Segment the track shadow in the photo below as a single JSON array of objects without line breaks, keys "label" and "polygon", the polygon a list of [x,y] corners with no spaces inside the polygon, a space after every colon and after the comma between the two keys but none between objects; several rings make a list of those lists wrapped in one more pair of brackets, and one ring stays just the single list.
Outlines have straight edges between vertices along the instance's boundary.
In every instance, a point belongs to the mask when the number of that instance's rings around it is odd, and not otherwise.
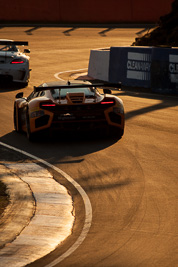
[{"label": "track shadow", "polygon": [[[74,135],[68,134],[56,136],[52,136],[51,138],[43,136],[37,138],[36,142],[29,142],[27,138],[25,133],[18,133],[14,131],[7,134],[0,138],[0,142],[13,146],[21,150],[26,151],[41,158],[44,158],[52,162],[61,161],[65,162],[66,157],[75,157],[81,162],[83,160],[83,156],[89,154],[102,150],[112,145],[120,140],[114,138],[110,138],[86,134],[76,134]],[[80,157],[79,160],[77,157]]]},{"label": "track shadow", "polygon": [[[51,24],[46,23],[38,24],[32,24],[28,23],[26,26],[31,28],[25,31],[24,32],[28,35],[32,35],[34,34],[32,33],[41,28],[70,28],[62,32],[67,36],[71,36],[71,34],[69,34],[77,29],[88,28],[107,28],[104,30],[97,33],[103,37],[107,36],[106,33],[110,32],[110,31],[115,29],[130,28],[142,28],[144,29],[140,31],[136,34],[139,36],[145,33],[145,32],[149,32],[149,30],[155,27],[155,24],[145,24],[146,25],[140,24],[131,24],[125,23],[109,24],[88,24],[90,23],[82,24],[78,23],[72,24],[64,24],[66,23],[60,24],[51,23]],[[2,29],[5,27],[21,27],[21,25],[20,23],[15,25],[4,24],[0,29]]]},{"label": "track shadow", "polygon": [[25,31],[26,34],[28,35],[32,35],[34,31],[42,27],[36,26],[34,27],[33,27],[30,29]]},{"label": "track shadow", "polygon": [[107,36],[106,33],[111,32],[109,31],[116,29],[114,28],[108,28],[98,33],[100,35],[103,37],[106,37]]},{"label": "track shadow", "polygon": [[72,35],[70,33],[74,31],[80,27],[72,27],[72,28],[62,32],[67,36],[68,36]]},{"label": "track shadow", "polygon": [[9,91],[13,91],[21,89],[25,89],[26,87],[27,86],[22,83],[17,83],[9,81],[0,81],[0,93],[6,92]]},{"label": "track shadow", "polygon": [[144,91],[141,89],[133,90],[135,89],[128,90],[128,89],[125,91],[113,91],[113,94],[117,96],[122,98],[122,96],[127,96],[151,99],[160,100],[160,103],[146,107],[136,110],[128,112],[125,113],[126,117],[126,120],[131,119],[131,118],[139,115],[148,113],[156,110],[160,110],[172,107],[174,107],[178,106],[178,97],[173,95],[165,95],[150,93],[150,90],[144,90]]}]

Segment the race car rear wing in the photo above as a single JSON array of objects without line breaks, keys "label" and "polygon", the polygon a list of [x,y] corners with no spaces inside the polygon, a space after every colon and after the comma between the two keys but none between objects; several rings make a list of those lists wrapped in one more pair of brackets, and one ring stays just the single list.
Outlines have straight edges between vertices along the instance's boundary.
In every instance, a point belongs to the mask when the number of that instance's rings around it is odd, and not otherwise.
[{"label": "race car rear wing", "polygon": [[73,84],[61,85],[47,86],[43,86],[35,87],[34,85],[34,91],[37,92],[49,90],[54,89],[65,89],[69,88],[71,89],[88,88],[109,88],[107,89],[112,88],[121,88],[121,84],[119,83],[114,84],[112,83],[95,83],[93,84]]},{"label": "race car rear wing", "polygon": [[28,42],[26,41],[18,41],[4,40],[0,40],[0,45],[17,45],[28,46]]}]

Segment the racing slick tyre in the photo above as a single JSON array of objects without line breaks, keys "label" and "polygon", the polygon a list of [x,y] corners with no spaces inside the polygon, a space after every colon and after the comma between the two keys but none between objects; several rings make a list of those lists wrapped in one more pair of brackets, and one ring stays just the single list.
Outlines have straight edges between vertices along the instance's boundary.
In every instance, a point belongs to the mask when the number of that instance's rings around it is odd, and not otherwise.
[{"label": "racing slick tyre", "polygon": [[113,128],[111,127],[109,130],[109,136],[115,138],[119,139],[117,140],[121,139],[124,133],[124,130],[123,129]]},{"label": "racing slick tyre", "polygon": [[36,141],[35,140],[35,134],[33,133],[31,133],[30,124],[28,111],[27,110],[26,117],[26,123],[27,137],[30,142]]},{"label": "racing slick tyre", "polygon": [[16,132],[22,132],[21,127],[20,121],[19,118],[19,114],[17,110],[16,105],[14,105],[14,117],[13,115],[14,121],[14,128]]},{"label": "racing slick tyre", "polygon": [[22,83],[23,88],[24,87],[27,87],[28,86],[28,82],[26,82]]}]

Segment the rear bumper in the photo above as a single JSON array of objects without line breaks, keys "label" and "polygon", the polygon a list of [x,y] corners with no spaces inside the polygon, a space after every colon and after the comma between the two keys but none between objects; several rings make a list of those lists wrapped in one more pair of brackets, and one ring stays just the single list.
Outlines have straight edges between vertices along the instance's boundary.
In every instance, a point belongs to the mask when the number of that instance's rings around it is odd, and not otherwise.
[{"label": "rear bumper", "polygon": [[30,73],[29,69],[24,68],[18,69],[14,69],[16,70],[12,69],[4,68],[2,69],[0,66],[0,79],[5,79],[15,82],[24,82],[22,83],[28,82],[30,74]]},{"label": "rear bumper", "polygon": [[82,121],[64,122],[57,122],[59,123],[53,122],[51,125],[51,130],[54,131],[89,131],[99,129],[104,129],[108,127],[108,123],[107,122],[103,120],[104,121]]},{"label": "rear bumper", "polygon": [[81,112],[79,113],[74,114],[76,113],[71,114],[67,113],[65,115],[57,114],[58,115],[47,114],[47,113],[40,117],[32,119],[33,121],[33,127],[30,128],[35,130],[33,131],[36,132],[42,130],[48,129],[52,132],[60,132],[83,131],[81,132],[93,131],[97,130],[108,131],[108,129],[112,129],[116,131],[121,131],[121,133],[124,129],[125,120],[124,118],[124,114],[116,114],[112,112],[107,112],[107,117],[103,112],[99,114],[97,113],[87,113]]}]

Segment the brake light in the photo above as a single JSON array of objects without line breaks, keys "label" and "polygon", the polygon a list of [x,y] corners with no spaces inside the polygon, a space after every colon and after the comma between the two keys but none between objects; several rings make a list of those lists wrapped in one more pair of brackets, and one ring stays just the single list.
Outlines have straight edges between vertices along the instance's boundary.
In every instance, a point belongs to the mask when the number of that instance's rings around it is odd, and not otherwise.
[{"label": "brake light", "polygon": [[24,60],[20,59],[15,59],[11,61],[11,64],[20,64],[24,63]]},{"label": "brake light", "polygon": [[112,101],[102,101],[101,104],[114,104],[116,102]]},{"label": "brake light", "polygon": [[52,107],[57,106],[55,104],[51,103],[45,103],[47,104],[43,103],[45,104],[41,104],[41,107]]}]

